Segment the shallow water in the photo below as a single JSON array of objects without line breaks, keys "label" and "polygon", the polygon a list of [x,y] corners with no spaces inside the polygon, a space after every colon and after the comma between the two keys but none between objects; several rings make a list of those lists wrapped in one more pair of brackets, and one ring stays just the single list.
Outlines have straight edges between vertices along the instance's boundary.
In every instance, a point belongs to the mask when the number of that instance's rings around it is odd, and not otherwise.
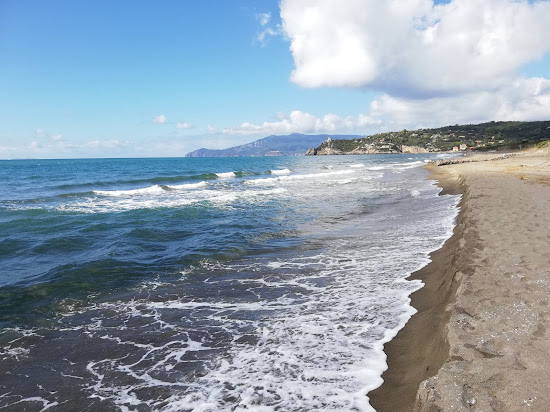
[{"label": "shallow water", "polygon": [[325,157],[45,160],[0,161],[0,260],[3,269],[0,275],[0,406],[10,410],[73,410],[184,411],[252,410],[263,411],[348,410],[369,411],[367,392],[380,384],[385,362],[382,345],[396,334],[413,312],[407,296],[422,285],[405,277],[428,262],[428,253],[437,248],[450,236],[457,212],[458,196],[438,196],[439,191],[421,167],[432,155],[365,156]]}]

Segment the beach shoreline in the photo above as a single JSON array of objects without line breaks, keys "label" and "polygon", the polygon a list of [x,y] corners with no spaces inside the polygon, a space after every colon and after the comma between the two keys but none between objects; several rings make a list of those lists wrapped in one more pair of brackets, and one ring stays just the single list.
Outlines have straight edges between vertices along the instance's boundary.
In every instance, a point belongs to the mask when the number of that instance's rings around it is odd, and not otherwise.
[{"label": "beach shoreline", "polygon": [[369,394],[371,404],[378,412],[468,410],[473,408],[483,410],[514,411],[527,406],[532,410],[550,410],[550,404],[542,395],[550,383],[548,354],[550,346],[546,331],[550,315],[544,296],[549,290],[536,287],[550,285],[550,254],[545,252],[550,238],[550,157],[546,150],[497,159],[489,155],[474,155],[469,162],[442,166],[428,165],[431,176],[443,189],[442,194],[463,194],[453,236],[438,250],[430,255],[432,262],[412,275],[410,279],[421,279],[426,286],[411,295],[411,303],[418,311],[392,341],[385,345],[389,369],[383,374],[384,384]]},{"label": "beach shoreline", "polygon": [[[431,263],[409,276],[409,280],[420,280],[424,283],[423,287],[411,295],[411,304],[417,311],[393,340],[387,343],[384,348],[387,358],[388,368],[382,376],[384,382],[382,386],[369,393],[370,403],[379,412],[388,411],[408,411],[414,402],[420,382],[433,375],[442,365],[447,357],[449,349],[445,337],[445,327],[450,317],[445,309],[458,285],[451,272],[454,266],[452,263],[464,233],[467,198],[463,197],[458,206],[460,210],[452,236],[446,241],[442,247],[430,254]],[[435,165],[425,166],[430,172],[429,178],[437,181],[442,190],[439,195],[464,195],[465,187],[456,177],[448,176]],[[425,333],[432,333],[429,339]]]}]

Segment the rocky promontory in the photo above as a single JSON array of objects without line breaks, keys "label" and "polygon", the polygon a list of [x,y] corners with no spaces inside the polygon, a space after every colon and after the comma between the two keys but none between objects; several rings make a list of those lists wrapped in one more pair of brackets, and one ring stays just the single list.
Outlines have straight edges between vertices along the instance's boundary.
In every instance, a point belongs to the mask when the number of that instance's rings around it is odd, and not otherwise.
[{"label": "rocky promontory", "polygon": [[[306,156],[315,155],[351,155],[374,154],[397,153],[401,153],[401,149],[394,145],[384,145],[382,148],[372,144],[360,145],[354,147],[350,150],[347,150],[347,147],[343,147],[339,140],[333,140],[329,137],[326,141],[321,144],[318,148],[308,150],[305,154]],[[357,143],[364,139],[354,139],[348,141],[351,142]]]}]

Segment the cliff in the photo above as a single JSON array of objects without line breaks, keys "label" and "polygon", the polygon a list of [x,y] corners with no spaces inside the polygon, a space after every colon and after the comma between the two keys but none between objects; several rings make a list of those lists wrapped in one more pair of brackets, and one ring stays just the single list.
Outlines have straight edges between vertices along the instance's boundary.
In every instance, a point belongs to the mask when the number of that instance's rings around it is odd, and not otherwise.
[{"label": "cliff", "polygon": [[426,148],[418,146],[412,146],[402,145],[401,148],[401,152],[404,153],[411,153],[415,154],[422,153],[429,153],[430,151]]}]

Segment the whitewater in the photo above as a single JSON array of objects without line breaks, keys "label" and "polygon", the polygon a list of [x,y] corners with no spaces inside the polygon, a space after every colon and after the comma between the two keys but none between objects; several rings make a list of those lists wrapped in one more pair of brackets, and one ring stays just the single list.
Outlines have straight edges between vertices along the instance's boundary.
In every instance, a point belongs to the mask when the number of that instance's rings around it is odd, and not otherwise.
[{"label": "whitewater", "polygon": [[52,411],[96,410],[111,411],[286,411],[325,410],[372,411],[367,393],[380,385],[387,361],[383,349],[415,312],[408,296],[423,285],[409,275],[429,263],[429,253],[439,248],[451,236],[458,210],[459,196],[442,195],[422,166],[435,155],[372,155],[358,156],[228,158],[109,159],[1,161],[0,176],[0,264],[0,407],[7,410]]}]

